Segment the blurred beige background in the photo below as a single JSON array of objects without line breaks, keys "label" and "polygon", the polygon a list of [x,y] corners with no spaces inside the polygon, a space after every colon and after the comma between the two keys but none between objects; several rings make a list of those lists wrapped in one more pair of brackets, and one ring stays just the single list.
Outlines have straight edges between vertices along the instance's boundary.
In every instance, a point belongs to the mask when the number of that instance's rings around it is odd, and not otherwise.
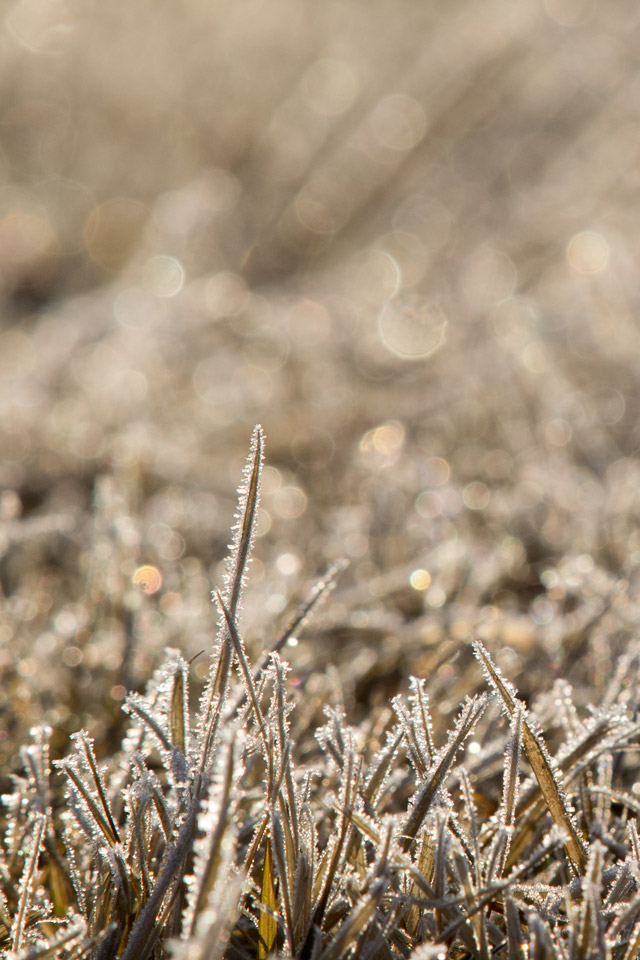
[{"label": "blurred beige background", "polygon": [[95,719],[96,702],[116,713],[126,685],[142,683],[162,647],[172,642],[191,656],[211,644],[210,586],[219,580],[237,484],[253,423],[264,424],[268,459],[246,624],[249,641],[260,650],[309,582],[339,556],[351,560],[334,603],[292,656],[296,670],[348,658],[347,695],[366,705],[412,670],[429,671],[455,704],[466,636],[478,632],[497,642],[503,667],[530,691],[576,660],[575,679],[598,687],[638,622],[636,574],[640,561],[638,435],[638,189],[640,177],[640,15],[628,0],[496,0],[425,2],[414,0],[190,0],[186,2],[21,0],[3,4],[0,31],[0,551],[4,604],[0,629],[0,666],[6,679],[5,738],[42,715],[62,731],[84,723],[106,736],[109,714]]}]

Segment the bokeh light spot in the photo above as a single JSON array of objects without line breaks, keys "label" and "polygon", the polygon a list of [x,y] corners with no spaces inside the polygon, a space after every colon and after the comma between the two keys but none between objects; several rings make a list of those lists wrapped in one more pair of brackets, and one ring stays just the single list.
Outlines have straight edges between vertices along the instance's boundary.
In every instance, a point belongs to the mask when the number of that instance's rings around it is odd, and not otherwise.
[{"label": "bokeh light spot", "polygon": [[142,282],[146,290],[158,297],[174,297],[184,286],[185,274],[182,264],[176,259],[170,256],[159,255],[151,258],[145,263],[142,272]]},{"label": "bokeh light spot", "polygon": [[360,449],[363,454],[374,452],[386,457],[395,457],[402,448],[405,440],[405,429],[399,421],[389,421],[367,432],[363,437],[360,443]]},{"label": "bokeh light spot", "polygon": [[567,245],[566,256],[569,265],[576,273],[588,275],[598,274],[608,266],[610,252],[608,243],[600,233],[593,231],[584,231],[574,235]]},{"label": "bokeh light spot", "polygon": [[300,558],[294,553],[289,552],[279,555],[276,561],[276,567],[281,574],[285,576],[291,576],[297,574],[300,568]]},{"label": "bokeh light spot", "polygon": [[356,255],[349,266],[349,274],[354,287],[367,302],[378,305],[395,296],[398,290],[401,280],[401,272],[397,261],[388,253],[383,250],[372,248],[362,253]]},{"label": "bokeh light spot", "polygon": [[62,660],[67,666],[74,667],[79,666],[83,659],[83,654],[80,648],[74,645],[64,647],[62,654]]},{"label": "bokeh light spot", "polygon": [[428,592],[426,598],[429,606],[436,609],[442,607],[446,601],[446,595],[443,589],[439,587],[432,587]]},{"label": "bokeh light spot", "polygon": [[295,519],[303,514],[307,506],[307,497],[303,490],[296,486],[291,485],[282,487],[273,494],[273,507],[275,512],[283,519]]},{"label": "bokeh light spot", "polygon": [[421,568],[413,571],[410,576],[409,581],[411,586],[414,590],[421,591],[425,590],[431,585],[431,576],[427,570]]},{"label": "bokeh light spot", "polygon": [[145,594],[150,595],[156,593],[160,588],[162,584],[162,576],[158,568],[152,565],[143,565],[136,570],[132,578],[134,585],[142,587]]},{"label": "bokeh light spot", "polygon": [[286,597],[282,594],[278,593],[274,593],[269,596],[265,602],[265,606],[268,612],[273,615],[276,615],[282,612],[286,607]]},{"label": "bokeh light spot", "polygon": [[386,348],[399,357],[414,359],[426,358],[443,342],[446,323],[445,315],[438,306],[415,297],[397,296],[385,302],[379,315],[378,324],[380,337]]},{"label": "bokeh light spot", "polygon": [[477,481],[473,481],[464,488],[463,495],[463,502],[467,508],[476,511],[482,510],[486,508],[490,501],[490,492],[484,483]]},{"label": "bokeh light spot", "polygon": [[451,471],[449,463],[445,459],[438,457],[431,457],[425,461],[423,469],[425,482],[432,486],[441,486],[448,482],[450,478]]}]

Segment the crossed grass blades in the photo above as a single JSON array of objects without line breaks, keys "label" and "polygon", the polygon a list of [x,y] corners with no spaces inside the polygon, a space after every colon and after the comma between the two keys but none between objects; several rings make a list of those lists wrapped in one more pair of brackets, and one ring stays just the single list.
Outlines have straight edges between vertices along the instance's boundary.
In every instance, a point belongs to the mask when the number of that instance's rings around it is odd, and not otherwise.
[{"label": "crossed grass blades", "polygon": [[[244,475],[224,590],[214,592],[220,619],[208,682],[192,721],[188,665],[177,650],[171,649],[143,695],[131,694],[124,704],[132,722],[118,757],[99,768],[90,736],[78,732],[71,754],[57,765],[67,781],[63,809],[51,786],[47,728],[33,730],[33,742],[22,750],[24,774],[4,801],[7,825],[1,856],[0,940],[5,957],[108,960],[262,958],[275,954],[309,960],[428,958],[634,958],[640,954],[640,842],[636,822],[640,807],[631,789],[639,733],[631,676],[638,668],[631,656],[607,694],[607,708],[579,716],[565,682],[556,687],[556,758],[549,755],[539,724],[479,642],[473,648],[504,715],[491,707],[487,694],[466,699],[443,742],[436,741],[425,679],[411,679],[409,696],[393,700],[393,714],[353,729],[340,709],[326,707],[326,722],[314,734],[300,726],[280,651],[333,586],[340,569],[331,570],[265,658],[251,665],[237,622],[256,521],[264,440],[257,426]],[[462,766],[459,762],[472,731],[475,738]]]}]

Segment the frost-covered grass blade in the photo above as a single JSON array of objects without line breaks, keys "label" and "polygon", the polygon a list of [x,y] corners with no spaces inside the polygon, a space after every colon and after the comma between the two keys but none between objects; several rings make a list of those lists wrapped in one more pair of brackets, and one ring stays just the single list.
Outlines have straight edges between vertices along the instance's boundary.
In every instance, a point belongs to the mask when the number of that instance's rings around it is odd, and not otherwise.
[{"label": "frost-covered grass blade", "polygon": [[[539,736],[535,734],[524,714],[522,720],[522,740],[524,748],[539,785],[541,791],[553,820],[567,835],[566,850],[571,863],[578,872],[582,873],[586,867],[587,853],[583,842],[579,836],[572,816],[567,807],[559,780],[559,773],[555,770]],[[518,701],[515,695],[502,678],[483,645],[477,641],[474,645],[474,651],[484,668],[490,683],[500,697],[504,707],[511,717],[515,714]]]}]

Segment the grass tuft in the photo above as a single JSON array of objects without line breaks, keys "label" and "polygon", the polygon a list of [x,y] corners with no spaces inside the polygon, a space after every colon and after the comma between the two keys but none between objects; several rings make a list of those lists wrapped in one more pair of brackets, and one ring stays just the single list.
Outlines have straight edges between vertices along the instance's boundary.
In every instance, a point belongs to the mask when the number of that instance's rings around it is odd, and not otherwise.
[{"label": "grass tuft", "polygon": [[224,589],[213,593],[221,617],[207,682],[198,704],[191,692],[190,665],[172,648],[142,693],[131,693],[123,703],[130,722],[121,750],[100,765],[89,733],[79,732],[51,777],[47,728],[38,728],[22,753],[24,771],[4,800],[6,825],[0,855],[0,942],[7,958],[75,960],[162,960],[243,960],[280,955],[309,960],[432,958],[618,957],[633,960],[640,948],[640,849],[636,821],[639,812],[626,759],[636,751],[640,730],[624,677],[617,676],[601,707],[585,714],[566,683],[558,685],[558,722],[543,738],[544,717],[521,700],[481,642],[473,645],[490,691],[465,697],[447,732],[432,721],[441,704],[430,695],[428,678],[412,678],[406,695],[396,696],[382,726],[350,724],[342,706],[324,704],[324,723],[310,725],[303,707],[305,689],[292,685],[280,653],[335,583],[341,567],[336,565],[255,665],[239,621],[256,522],[264,444],[261,428],[255,428],[242,485]]}]

